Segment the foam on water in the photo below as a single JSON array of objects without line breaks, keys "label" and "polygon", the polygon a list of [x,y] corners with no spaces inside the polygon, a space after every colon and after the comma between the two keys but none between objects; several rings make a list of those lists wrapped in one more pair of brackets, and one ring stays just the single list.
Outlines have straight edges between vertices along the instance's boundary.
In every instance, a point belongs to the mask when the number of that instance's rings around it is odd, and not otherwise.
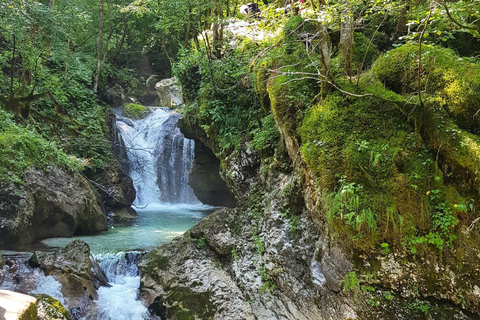
[{"label": "foam on water", "polygon": [[96,301],[99,320],[110,320],[114,319],[123,320],[135,320],[150,319],[150,315],[148,310],[138,298],[138,290],[140,283],[140,276],[136,264],[139,258],[143,254],[140,252],[121,252],[116,254],[101,254],[95,255],[95,258],[106,275],[109,281],[110,287],[100,287],[98,290],[98,300]]}]

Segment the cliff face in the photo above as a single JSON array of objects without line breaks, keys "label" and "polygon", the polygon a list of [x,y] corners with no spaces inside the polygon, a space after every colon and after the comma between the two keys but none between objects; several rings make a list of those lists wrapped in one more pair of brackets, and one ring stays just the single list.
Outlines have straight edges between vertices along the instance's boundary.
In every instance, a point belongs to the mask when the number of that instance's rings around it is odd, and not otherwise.
[{"label": "cliff face", "polygon": [[[223,80],[235,83],[235,92],[218,90],[207,93],[194,86],[183,90],[196,97],[193,105],[186,108],[185,122],[221,161],[221,175],[237,201],[237,208],[217,211],[171,244],[159,247],[141,260],[142,294],[152,309],[167,319],[475,319],[480,311],[480,291],[478,285],[478,229],[475,225],[478,217],[478,138],[472,103],[476,104],[477,67],[458,58],[449,50],[425,46],[424,73],[418,81],[418,46],[408,45],[392,50],[375,61],[372,68],[359,74],[355,85],[332,66],[337,87],[322,87],[318,82],[295,74],[311,71],[311,57],[304,54],[303,44],[289,32],[283,48],[273,46],[253,70],[252,85],[233,81],[227,70],[238,61],[224,61]],[[191,65],[183,65],[184,76],[200,72],[194,65],[202,63],[202,57],[189,57]],[[428,94],[420,101],[412,95],[419,82]],[[288,29],[302,32],[297,20]],[[457,70],[465,70],[466,78]]]}]

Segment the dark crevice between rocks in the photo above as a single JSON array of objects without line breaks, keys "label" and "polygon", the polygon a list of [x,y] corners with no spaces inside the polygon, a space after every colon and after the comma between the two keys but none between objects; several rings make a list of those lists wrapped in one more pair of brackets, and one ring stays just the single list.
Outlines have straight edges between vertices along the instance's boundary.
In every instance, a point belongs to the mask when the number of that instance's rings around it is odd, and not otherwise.
[{"label": "dark crevice between rocks", "polygon": [[209,148],[199,139],[194,135],[196,134],[190,132],[183,123],[182,118],[178,122],[178,126],[186,138],[195,140],[195,149],[194,162],[190,171],[188,184],[192,187],[195,195],[202,203],[215,206],[220,206],[232,208],[236,206],[236,200],[235,198],[228,188],[225,182],[220,175],[220,162],[210,148]]}]

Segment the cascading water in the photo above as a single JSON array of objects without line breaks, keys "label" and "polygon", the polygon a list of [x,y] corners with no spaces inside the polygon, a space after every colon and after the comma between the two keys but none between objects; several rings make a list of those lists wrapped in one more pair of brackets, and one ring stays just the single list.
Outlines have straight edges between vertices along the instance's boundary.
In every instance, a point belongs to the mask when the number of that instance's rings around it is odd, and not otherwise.
[{"label": "cascading water", "polygon": [[[194,152],[194,140],[185,139],[176,125],[180,115],[167,109],[151,108],[151,113],[147,118],[140,120],[131,120],[117,114],[117,126],[125,144],[129,163],[129,173],[133,180],[138,195],[134,203],[137,207],[139,215],[135,220],[127,224],[117,223],[108,230],[99,235],[91,236],[73,237],[86,241],[107,277],[110,286],[98,288],[98,298],[95,302],[96,319],[105,320],[132,320],[155,319],[139,299],[138,292],[140,277],[136,264],[144,252],[130,250],[150,250],[177,237],[216,208],[199,203],[188,183],[188,175],[193,162]],[[69,309],[69,299],[62,296],[62,284],[51,275],[45,276],[41,270],[33,270],[24,262],[29,258],[18,258],[13,266],[0,271],[0,288],[33,294],[45,293],[58,299]],[[49,247],[65,247],[73,238],[53,238],[42,240],[43,244]],[[91,311],[70,309],[73,319],[92,319]],[[20,275],[22,288],[17,285],[16,275]]]},{"label": "cascading water", "polygon": [[134,120],[125,118],[117,113],[117,126],[127,149],[127,154],[129,162],[130,175],[133,180],[137,195],[134,204],[138,206],[144,206],[148,204],[163,202],[172,203],[199,203],[188,183],[188,173],[193,163],[194,153],[194,141],[185,138],[176,125],[180,117],[179,113],[172,113],[168,109],[158,108],[152,108],[151,114],[146,119]]},{"label": "cascading water", "polygon": [[143,254],[142,252],[121,252],[116,254],[101,254],[95,255],[96,259],[108,278],[110,287],[103,287],[99,288],[98,293],[97,308],[98,312],[97,319],[101,320],[124,319],[135,320],[152,319],[148,310],[138,299],[138,290],[140,283],[140,275],[138,270],[136,264]]}]

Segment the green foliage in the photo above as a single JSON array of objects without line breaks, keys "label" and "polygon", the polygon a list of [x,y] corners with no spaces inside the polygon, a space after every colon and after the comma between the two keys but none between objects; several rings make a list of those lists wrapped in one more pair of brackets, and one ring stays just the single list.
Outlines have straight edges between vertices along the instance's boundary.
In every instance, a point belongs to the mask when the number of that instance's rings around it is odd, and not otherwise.
[{"label": "green foliage", "polygon": [[253,130],[252,131],[253,138],[251,142],[251,146],[254,150],[259,152],[267,150],[267,149],[272,150],[277,146],[280,140],[280,134],[276,126],[274,118],[272,114],[270,114],[261,119],[262,126]]},{"label": "green foliage", "polygon": [[232,248],[231,252],[232,256],[234,259],[234,260],[238,260],[238,255],[235,248]]},{"label": "green foliage", "polygon": [[254,235],[253,240],[254,238],[254,246],[256,250],[256,253],[260,256],[262,256],[265,251],[265,248],[264,239],[260,238],[258,235]]},{"label": "green foliage", "polygon": [[358,293],[360,289],[360,284],[355,271],[352,271],[347,274],[342,282],[343,284],[344,291],[349,291],[355,294],[356,293]]},{"label": "green foliage", "polygon": [[387,243],[381,243],[380,245],[382,249],[383,254],[386,255],[390,252],[389,244]]},{"label": "green foliage", "polygon": [[264,209],[263,202],[263,198],[264,192],[259,190],[255,192],[251,192],[247,200],[247,206],[248,214],[256,219],[258,219],[263,215]]},{"label": "green foliage", "polygon": [[190,103],[190,107],[185,109],[184,118],[193,125],[202,128],[206,135],[216,142],[216,153],[229,152],[239,148],[245,133],[257,128],[261,115],[261,108],[251,85],[247,80],[247,67],[244,58],[231,50],[223,60],[210,60],[202,52],[182,52],[180,60],[174,65],[173,72],[182,85],[186,98]]},{"label": "green foliage", "polygon": [[205,239],[204,237],[201,237],[197,239],[196,246],[198,248],[203,248],[205,245],[206,244]]},{"label": "green foliage", "polygon": [[139,104],[131,103],[127,103],[129,104],[125,104],[122,111],[124,116],[135,119],[142,119],[148,116],[149,112],[147,108],[144,106]]},{"label": "green foliage", "polygon": [[260,289],[260,293],[264,294],[264,293],[275,290],[275,286],[272,282],[269,275],[263,266],[260,266],[259,271],[259,275],[261,276],[263,284],[261,288]]},{"label": "green foliage", "polygon": [[340,186],[339,191],[328,194],[325,199],[325,203],[327,220],[332,224],[334,219],[339,219],[345,221],[345,224],[353,231],[358,233],[358,235],[374,235],[377,230],[377,218],[370,208],[362,208],[360,198],[363,187],[354,182],[348,183],[345,180],[345,176],[339,180]]},{"label": "green foliage", "polygon": [[386,291],[384,294],[384,298],[389,301],[393,300],[394,298],[394,296],[391,291]]},{"label": "green foliage", "polygon": [[30,128],[25,128],[17,124],[13,121],[12,116],[0,109],[0,147],[2,151],[0,154],[0,184],[14,182],[21,183],[23,175],[27,169],[33,167],[45,170],[48,170],[49,166],[58,166],[72,170],[79,170],[82,166],[81,161],[74,157],[69,156],[57,147],[54,143],[47,140]]},{"label": "green foliage", "polygon": [[289,234],[291,237],[295,234],[298,229],[299,216],[293,214],[289,220]]}]

